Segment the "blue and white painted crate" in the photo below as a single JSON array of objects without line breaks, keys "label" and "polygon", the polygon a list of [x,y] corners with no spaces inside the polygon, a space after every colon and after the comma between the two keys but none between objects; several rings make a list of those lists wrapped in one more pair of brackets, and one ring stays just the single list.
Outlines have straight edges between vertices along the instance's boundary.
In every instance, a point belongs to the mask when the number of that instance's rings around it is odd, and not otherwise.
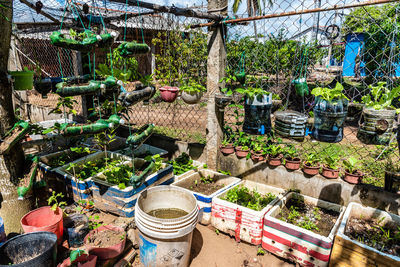
[{"label": "blue and white painted crate", "polygon": [[[190,191],[196,198],[199,206],[203,211],[203,215],[200,223],[207,225],[211,223],[211,217],[212,199],[217,195],[221,194],[232,187],[240,183],[241,179],[234,177],[226,175],[207,169],[201,169],[195,172],[180,180],[173,183],[172,186],[182,187]],[[223,188],[220,189],[212,193],[213,194],[206,195],[193,191],[188,188],[197,180],[199,184],[202,177],[208,178],[209,177],[214,179],[216,185],[223,185]]]},{"label": "blue and white painted crate", "polygon": [[[84,180],[80,180],[74,177],[72,170],[67,171],[68,166],[69,168],[70,163],[55,169],[55,173],[56,172],[64,178],[65,184],[72,192],[73,197],[74,201],[84,200],[92,198],[91,188],[92,184],[92,176]],[[105,151],[99,151],[74,161],[72,163],[77,165],[76,169],[78,167],[86,162],[90,161],[94,161],[105,157]],[[113,159],[119,159],[130,162],[131,158],[120,154],[107,151],[107,157]]]},{"label": "blue and white painted crate", "polygon": [[[127,217],[134,217],[134,210],[137,198],[140,192],[141,192],[147,188],[158,185],[167,185],[173,183],[174,179],[173,170],[172,166],[168,164],[163,164],[163,168],[159,170],[159,171],[148,176],[145,181],[140,187],[135,189],[131,186],[121,189],[116,185],[111,184],[99,178],[102,174],[98,174],[98,178],[92,179],[91,183],[91,187],[93,195],[93,199],[95,207],[101,210]],[[132,161],[125,163],[131,165]],[[134,159],[138,161],[142,159]]]}]

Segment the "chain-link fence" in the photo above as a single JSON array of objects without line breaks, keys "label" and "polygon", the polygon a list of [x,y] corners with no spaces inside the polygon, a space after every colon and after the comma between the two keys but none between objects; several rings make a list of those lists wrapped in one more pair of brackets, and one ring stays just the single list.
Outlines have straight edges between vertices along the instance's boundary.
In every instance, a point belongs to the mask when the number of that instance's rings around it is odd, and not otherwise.
[{"label": "chain-link fence", "polygon": [[[398,85],[397,78],[400,73],[398,17],[400,11],[397,4],[376,5],[356,8],[341,8],[334,10],[299,14],[303,11],[318,8],[322,9],[348,5],[351,1],[342,0],[282,1],[267,3],[263,6],[253,5],[259,1],[243,1],[236,13],[232,12],[233,1],[228,2],[229,19],[268,14],[276,14],[272,18],[236,23],[223,23],[227,60],[227,76],[245,75],[244,85],[238,81],[228,82],[227,88],[248,87],[261,88],[272,93],[276,109],[297,111],[313,119],[316,103],[311,91],[319,87],[334,87],[337,81],[343,85],[344,93],[349,100],[347,115],[343,130],[343,139],[336,143],[318,141],[305,131],[305,137],[296,140],[282,136],[283,142],[293,144],[301,156],[313,150],[322,157],[338,155],[342,161],[352,156],[360,161],[360,167],[366,174],[365,182],[382,186],[386,158],[399,159],[393,128],[394,118],[387,120],[384,138],[375,140],[373,144],[369,144],[360,135],[360,125],[365,125],[361,102],[368,100],[369,93],[387,89],[390,93]],[[95,67],[97,76],[126,74],[126,70],[132,70],[132,76],[126,79],[124,87],[129,91],[134,89],[136,80],[153,72],[158,87],[162,85],[181,85],[190,80],[205,86],[207,74],[207,27],[192,28],[188,26],[208,21],[153,12],[138,7],[104,1],[101,5],[91,1],[71,1],[82,18],[88,18],[83,9],[84,2],[89,3],[89,13],[97,17],[101,14],[108,29],[119,32],[115,47],[123,40],[145,42],[153,49],[151,55],[138,57],[127,62],[110,55],[110,51],[97,51],[89,55],[77,55],[52,47],[48,43],[49,25],[46,30],[32,32],[32,27],[18,25],[20,57],[24,66],[28,66],[37,61],[48,76],[73,75],[92,72]],[[208,97],[206,93],[199,104],[189,105],[179,99],[172,104],[163,102],[158,93],[148,105],[140,104],[130,107],[129,114],[132,123],[140,126],[146,123],[155,123],[158,132],[181,140],[205,143],[207,110],[206,105]],[[43,1],[45,11],[61,21],[64,12],[62,1]],[[79,25],[76,12],[69,8],[65,13],[65,28]],[[230,124],[238,120],[243,122],[243,117],[235,118],[234,107],[228,107],[225,114],[226,123]],[[15,11],[22,17],[28,13],[19,5]],[[100,19],[92,28],[103,28]],[[52,96],[47,99],[55,105],[56,98]],[[29,99],[38,103],[49,103],[33,98]],[[39,15],[31,14],[37,24]],[[237,104],[242,104],[240,96],[235,98]],[[197,10],[206,11],[208,7],[200,6]],[[378,82],[387,82],[378,89]],[[297,11],[297,15],[287,15],[292,11]],[[243,106],[237,114],[243,115]],[[396,106],[398,102],[395,98],[392,105]],[[89,22],[83,20],[87,28]],[[273,130],[276,126],[273,118]]]}]

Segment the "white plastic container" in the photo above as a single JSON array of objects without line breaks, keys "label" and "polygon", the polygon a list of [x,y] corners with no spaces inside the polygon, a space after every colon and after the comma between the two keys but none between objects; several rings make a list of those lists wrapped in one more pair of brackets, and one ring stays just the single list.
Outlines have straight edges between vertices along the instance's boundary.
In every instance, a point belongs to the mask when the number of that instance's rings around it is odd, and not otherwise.
[{"label": "white plastic container", "polygon": [[241,179],[234,177],[226,175],[207,169],[201,169],[180,180],[173,183],[172,185],[185,188],[184,186],[187,186],[187,184],[192,184],[196,179],[199,184],[202,177],[209,177],[215,180],[215,185],[223,185],[223,187],[213,193],[206,195],[196,192],[186,188],[186,189],[190,191],[196,197],[199,208],[203,209],[203,213],[202,218],[200,222],[202,224],[207,225],[211,223],[211,217],[212,201],[213,197],[222,193],[239,183]]},{"label": "white plastic container", "polygon": [[264,216],[285,193],[283,189],[270,186],[251,181],[246,180],[231,188],[242,186],[242,185],[251,190],[255,190],[261,194],[271,193],[278,196],[260,211],[253,210],[249,208],[221,199],[223,197],[227,194],[227,191],[213,198],[212,203],[211,225],[221,231],[235,236],[237,242],[241,240],[256,245],[260,245],[262,240],[263,222]]},{"label": "white plastic container", "polygon": [[[139,230],[139,242],[141,263],[146,267],[154,267],[169,266],[184,267],[189,266],[190,254],[193,231],[199,219],[199,209],[195,197],[188,191],[181,188],[169,186],[156,186],[143,191],[138,198],[135,208],[136,212],[135,217],[135,222]],[[148,212],[158,209],[169,209],[175,208],[187,211],[187,215],[174,219],[163,219],[151,216]]]}]

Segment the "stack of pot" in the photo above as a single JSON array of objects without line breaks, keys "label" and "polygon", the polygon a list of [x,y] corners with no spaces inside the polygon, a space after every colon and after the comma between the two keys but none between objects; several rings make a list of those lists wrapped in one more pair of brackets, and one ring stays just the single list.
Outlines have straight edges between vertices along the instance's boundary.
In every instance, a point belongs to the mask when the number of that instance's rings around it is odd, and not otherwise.
[{"label": "stack of pot", "polygon": [[304,138],[305,134],[305,130],[307,121],[307,116],[299,112],[290,110],[284,111],[278,111],[274,113],[275,117],[275,132],[284,137],[293,138]]},{"label": "stack of pot", "polygon": [[372,108],[364,108],[362,115],[362,122],[359,127],[357,135],[358,139],[367,144],[385,145],[389,143],[391,136],[393,132],[393,125],[396,114],[395,109],[390,109],[376,110]]}]

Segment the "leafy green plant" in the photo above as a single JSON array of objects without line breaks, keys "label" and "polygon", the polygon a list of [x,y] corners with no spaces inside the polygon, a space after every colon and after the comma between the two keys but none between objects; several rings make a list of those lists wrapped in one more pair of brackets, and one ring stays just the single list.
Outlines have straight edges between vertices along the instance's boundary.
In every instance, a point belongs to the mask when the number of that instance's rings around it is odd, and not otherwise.
[{"label": "leafy green plant", "polygon": [[385,170],[389,172],[400,173],[400,162],[396,161],[393,161],[391,157],[388,157],[385,162]]},{"label": "leafy green plant", "polygon": [[317,153],[313,152],[311,152],[306,154],[305,153],[305,158],[304,163],[308,165],[309,166],[314,167],[312,166],[317,166],[320,160],[320,159]]},{"label": "leafy green plant", "polygon": [[339,166],[340,157],[337,155],[328,155],[324,158],[324,162],[328,168],[336,170]]},{"label": "leafy green plant", "polygon": [[[138,63],[135,57],[125,58],[120,56],[118,49],[114,49],[112,52],[107,54],[105,64],[97,64],[97,69],[95,70],[96,74],[104,78],[109,76],[113,76],[120,80],[124,82],[131,82],[136,80],[139,78],[138,73]],[[112,58],[112,63],[110,62]]]},{"label": "leafy green plant", "polygon": [[154,154],[156,155],[149,155],[144,158],[147,161],[154,161],[154,167],[153,171],[156,172],[162,168],[163,164],[163,158],[158,154]]},{"label": "leafy green plant", "polygon": [[241,185],[230,189],[222,199],[226,200],[233,203],[258,211],[262,210],[265,207],[272,201],[277,197],[271,193],[264,194],[266,195],[262,195],[255,190],[250,191],[247,187]]},{"label": "leafy green plant", "polygon": [[153,83],[154,79],[153,74],[151,74],[149,75],[140,76],[142,77],[138,80],[145,86],[153,86]]},{"label": "leafy green plant", "polygon": [[[55,212],[57,211],[58,207],[64,206],[68,204],[64,201],[58,201],[58,198],[62,198],[65,196],[61,193],[57,193],[54,191],[53,191],[51,196],[47,199],[48,205],[52,205],[50,209]],[[52,204],[53,203],[55,204]]]},{"label": "leafy green plant", "polygon": [[335,88],[331,89],[326,87],[317,87],[312,90],[311,94],[315,96],[315,97],[319,97],[324,100],[328,101],[332,101],[342,99],[348,99],[343,93],[343,87],[340,83],[336,83],[336,84]]},{"label": "leafy green plant", "polygon": [[53,114],[52,113],[56,114],[77,115],[77,111],[74,109],[74,105],[76,105],[79,103],[72,97],[59,97],[55,108],[50,111],[49,114]]},{"label": "leafy green plant", "polygon": [[245,146],[248,150],[248,145],[250,145],[250,138],[245,132],[241,131],[240,131],[237,137],[235,142],[235,146],[241,146],[243,150]]},{"label": "leafy green plant", "polygon": [[283,152],[283,149],[281,145],[277,144],[270,144],[267,149],[269,155],[273,158],[274,158],[278,156]]},{"label": "leafy green plant", "polygon": [[292,159],[298,157],[298,152],[296,148],[292,145],[288,145],[288,147],[287,145],[283,151],[286,158],[288,158]]},{"label": "leafy green plant", "polygon": [[[87,161],[82,164],[79,165],[75,163],[70,163],[67,169],[65,170],[69,171],[72,170],[73,172],[74,177],[75,177],[80,180],[84,180],[97,174],[106,170],[110,170],[117,166],[118,165],[119,165],[124,161],[117,159],[101,158],[94,161]],[[114,171],[123,172],[126,170],[124,169],[122,170],[118,169]],[[110,177],[114,177],[114,176],[110,174]],[[129,166],[127,165],[122,165],[125,166]],[[110,182],[113,183],[115,182]]]},{"label": "leafy green plant", "polygon": [[343,163],[349,173],[352,174],[356,172],[357,170],[357,166],[359,161],[354,157],[351,157],[347,158],[347,159],[343,161]]},{"label": "leafy green plant", "polygon": [[174,160],[169,161],[167,162],[173,166],[173,170],[175,175],[179,175],[184,173],[190,170],[198,170],[196,169],[198,168],[193,165],[193,161],[194,160],[190,159],[189,155],[183,152],[181,155]]},{"label": "leafy green plant", "polygon": [[271,94],[270,93],[262,88],[258,88],[248,87],[246,88],[238,88],[237,87],[236,92],[240,93],[244,95],[248,98],[252,100],[255,98],[260,99],[258,98],[262,98],[265,95]]},{"label": "leafy green plant", "polygon": [[[371,85],[367,86],[370,88],[370,94],[366,95],[362,97],[362,103],[364,103],[367,108],[373,108],[376,110],[382,110],[386,108],[394,108],[392,105],[392,101],[396,98],[400,96],[400,86],[396,87],[391,90],[390,89],[386,87],[386,82],[378,82],[376,86]],[[397,109],[397,112],[400,112],[400,109]]]},{"label": "leafy green plant", "polygon": [[185,84],[180,86],[180,90],[181,90],[188,93],[198,93],[205,92],[207,91],[206,87],[199,83],[193,80],[188,80],[190,81],[185,82]]},{"label": "leafy green plant", "polygon": [[103,225],[101,221],[100,220],[100,216],[98,215],[91,215],[93,216],[89,216],[89,228],[90,230],[94,230],[98,228]]},{"label": "leafy green plant", "polygon": [[226,171],[219,169],[218,172],[225,175],[231,176],[231,172],[230,171]]}]

